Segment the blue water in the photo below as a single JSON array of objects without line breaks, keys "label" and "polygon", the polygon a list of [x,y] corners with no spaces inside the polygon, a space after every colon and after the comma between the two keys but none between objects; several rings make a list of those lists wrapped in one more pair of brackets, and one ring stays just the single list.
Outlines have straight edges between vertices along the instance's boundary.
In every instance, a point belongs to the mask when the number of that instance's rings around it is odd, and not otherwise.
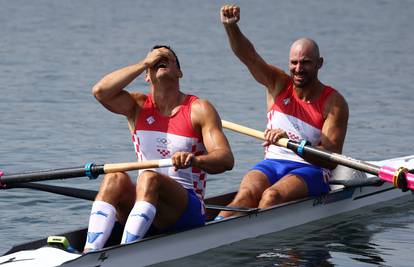
[{"label": "blue water", "polygon": [[[211,100],[223,118],[262,130],[265,124],[264,90],[254,80],[230,50],[224,30],[219,20],[220,1],[85,1],[18,0],[0,2],[0,168],[7,172],[78,166],[91,162],[102,163],[135,161],[126,120],[105,110],[91,95],[91,87],[104,74],[142,59],[154,44],[167,43],[177,51],[184,74],[181,84],[182,90]],[[319,75],[322,81],[337,88],[347,99],[350,109],[349,129],[343,153],[363,160],[377,160],[414,154],[412,149],[414,124],[414,80],[413,25],[414,1],[327,1],[262,1],[239,1],[242,10],[240,26],[266,61],[287,70],[289,45],[298,37],[309,36],[318,41],[325,63]],[[341,217],[327,225],[316,223],[279,234],[262,237],[218,249],[184,260],[187,264],[229,266],[242,263],[250,266],[287,265],[319,266],[313,261],[329,254],[326,266],[409,266],[414,257],[410,249],[414,244],[413,202],[396,207],[380,208],[369,214]],[[4,252],[15,244],[85,226],[87,222],[90,202],[24,189],[0,191],[0,252]],[[207,196],[236,189],[242,176],[254,162],[263,157],[259,141],[226,131],[236,158],[236,165],[233,171],[209,177]],[[52,183],[96,190],[100,181],[79,178]],[[146,83],[139,77],[129,89],[147,91]],[[291,259],[294,254],[300,263]]]}]

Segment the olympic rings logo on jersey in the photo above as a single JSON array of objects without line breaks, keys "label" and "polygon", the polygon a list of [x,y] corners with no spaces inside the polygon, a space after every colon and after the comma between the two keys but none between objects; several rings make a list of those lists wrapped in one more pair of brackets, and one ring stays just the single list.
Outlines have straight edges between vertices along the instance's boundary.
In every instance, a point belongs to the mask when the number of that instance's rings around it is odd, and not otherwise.
[{"label": "olympic rings logo on jersey", "polygon": [[156,140],[158,144],[166,146],[164,145],[168,145],[171,144],[171,140],[170,140],[166,138],[157,138]]}]

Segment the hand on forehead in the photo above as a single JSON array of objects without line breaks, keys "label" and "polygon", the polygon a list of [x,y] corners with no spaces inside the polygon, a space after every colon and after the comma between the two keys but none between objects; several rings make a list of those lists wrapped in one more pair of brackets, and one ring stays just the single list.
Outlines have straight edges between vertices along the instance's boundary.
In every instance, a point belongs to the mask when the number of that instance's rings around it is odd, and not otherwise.
[{"label": "hand on forehead", "polygon": [[154,46],[152,50],[149,52],[148,56],[153,57],[155,57],[159,59],[163,59],[163,58],[176,63],[177,66],[180,70],[180,65],[177,57],[172,49],[167,46]]},{"label": "hand on forehead", "polygon": [[152,52],[155,52],[160,54],[163,55],[168,56],[166,55],[172,56],[172,52],[168,49],[164,47],[160,47],[162,48],[157,48],[152,50]]}]

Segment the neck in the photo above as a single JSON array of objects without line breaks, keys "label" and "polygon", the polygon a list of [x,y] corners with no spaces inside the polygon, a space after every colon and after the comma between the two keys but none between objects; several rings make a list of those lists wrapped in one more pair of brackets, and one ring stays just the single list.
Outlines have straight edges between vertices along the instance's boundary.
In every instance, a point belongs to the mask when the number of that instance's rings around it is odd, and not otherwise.
[{"label": "neck", "polygon": [[160,113],[166,116],[171,116],[176,112],[176,108],[181,104],[185,96],[182,92],[179,91],[179,87],[177,86],[164,87],[158,86],[157,87],[153,86],[151,90],[152,95],[154,104],[158,109]]},{"label": "neck", "polygon": [[309,103],[317,99],[323,90],[324,86],[319,80],[315,80],[314,82],[309,84],[304,87],[298,87],[294,86],[294,89],[298,98],[304,101]]}]

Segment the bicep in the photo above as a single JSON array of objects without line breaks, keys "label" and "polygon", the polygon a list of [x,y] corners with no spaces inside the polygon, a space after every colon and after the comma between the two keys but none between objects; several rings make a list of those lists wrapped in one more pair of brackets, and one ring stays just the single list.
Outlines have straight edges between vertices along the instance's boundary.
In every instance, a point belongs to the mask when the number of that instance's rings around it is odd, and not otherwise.
[{"label": "bicep", "polygon": [[341,95],[337,95],[332,103],[329,108],[326,119],[323,126],[322,131],[321,143],[323,148],[329,151],[337,153],[341,153],[345,139],[347,129],[349,113],[348,106],[346,102]]},{"label": "bicep", "polygon": [[127,91],[123,91],[121,92],[115,96],[108,98],[101,98],[98,96],[96,96],[97,100],[106,108],[112,112],[119,114],[124,115],[129,118],[134,116],[137,105],[136,99],[128,92]]},{"label": "bicep", "polygon": [[220,116],[213,106],[209,102],[205,100],[198,100],[199,104],[192,113],[193,120],[200,126],[200,130],[206,150],[210,153],[210,152],[223,149],[230,152],[230,147],[227,139],[224,134],[222,129]]},{"label": "bicep", "polygon": [[203,137],[203,141],[207,151],[209,153],[213,151],[221,150],[230,151],[230,147],[227,139],[224,134],[222,130],[220,120],[219,122],[219,119],[217,123],[213,122],[207,122],[205,126],[203,127],[202,131]]}]

